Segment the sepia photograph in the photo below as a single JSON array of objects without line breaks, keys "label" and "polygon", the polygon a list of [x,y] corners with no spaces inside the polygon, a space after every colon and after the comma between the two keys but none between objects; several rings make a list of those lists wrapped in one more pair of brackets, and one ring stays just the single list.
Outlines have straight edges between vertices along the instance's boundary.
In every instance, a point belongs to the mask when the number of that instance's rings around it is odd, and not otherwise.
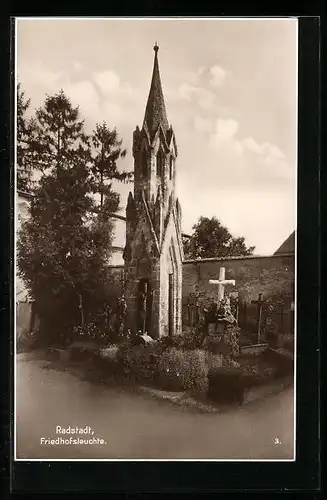
[{"label": "sepia photograph", "polygon": [[296,279],[298,103],[298,21],[294,18],[26,18],[15,18],[15,216],[14,449],[16,461],[294,461],[296,440]]}]

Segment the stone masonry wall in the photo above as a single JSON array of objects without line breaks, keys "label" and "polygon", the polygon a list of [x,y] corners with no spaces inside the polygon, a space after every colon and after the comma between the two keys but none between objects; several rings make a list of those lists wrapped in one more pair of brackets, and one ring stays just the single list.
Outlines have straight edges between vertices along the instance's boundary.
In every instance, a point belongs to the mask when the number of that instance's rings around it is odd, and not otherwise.
[{"label": "stone masonry wall", "polygon": [[209,284],[209,279],[218,279],[220,267],[225,267],[226,273],[226,279],[235,279],[236,283],[235,287],[229,286],[229,291],[238,291],[240,298],[247,300],[256,299],[259,292],[263,292],[266,297],[275,294],[281,293],[290,296],[294,296],[294,254],[287,254],[283,255],[276,255],[264,257],[254,256],[239,258],[233,258],[225,259],[221,258],[203,259],[200,261],[183,261],[183,302],[185,302],[190,293],[194,293],[195,285],[197,285],[199,292],[205,292],[205,298],[210,299],[216,297],[217,291],[217,286]]},{"label": "stone masonry wall", "polygon": [[[197,284],[199,292],[205,293],[204,300],[210,300],[216,297],[217,291],[217,287],[208,283],[210,279],[218,279],[220,267],[225,267],[226,271],[226,279],[236,279],[236,284],[235,289],[239,292],[240,298],[251,300],[257,298],[259,292],[262,292],[266,298],[273,293],[282,293],[290,297],[294,295],[294,269],[295,259],[294,254],[287,254],[262,257],[252,256],[240,258],[219,259],[221,258],[203,259],[200,261],[184,261],[182,265],[182,300],[185,305],[190,293],[194,293]],[[118,284],[122,282],[123,266],[116,266],[112,268],[112,272],[115,278],[117,293],[121,293],[121,289]],[[228,289],[232,291],[234,287]]]},{"label": "stone masonry wall", "polygon": [[169,320],[168,316],[169,300],[169,274],[171,271],[174,275],[173,300],[173,306],[174,310],[173,314],[174,320],[172,332],[173,335],[181,333],[181,315],[182,283],[182,263],[181,256],[179,252],[178,244],[173,219],[171,219],[167,230],[164,248],[161,258],[161,290],[160,325],[160,332],[161,336],[165,336],[169,334]]}]

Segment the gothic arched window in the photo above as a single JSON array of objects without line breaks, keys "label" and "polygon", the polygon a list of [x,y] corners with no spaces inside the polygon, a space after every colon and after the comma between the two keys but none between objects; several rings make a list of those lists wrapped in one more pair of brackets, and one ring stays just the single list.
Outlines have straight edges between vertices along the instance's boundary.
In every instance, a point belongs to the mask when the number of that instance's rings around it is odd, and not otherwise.
[{"label": "gothic arched window", "polygon": [[171,181],[173,178],[173,173],[174,163],[172,155],[170,158],[169,178]]},{"label": "gothic arched window", "polygon": [[159,149],[158,154],[157,152],[157,157],[156,172],[157,176],[161,176],[163,172],[164,162],[164,156],[162,150]]}]

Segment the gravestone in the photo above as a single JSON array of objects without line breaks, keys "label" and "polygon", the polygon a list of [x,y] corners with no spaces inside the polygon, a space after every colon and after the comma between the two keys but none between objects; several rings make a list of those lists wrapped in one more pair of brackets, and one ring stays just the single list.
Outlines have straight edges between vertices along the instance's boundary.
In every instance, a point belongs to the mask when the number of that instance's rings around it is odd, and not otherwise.
[{"label": "gravestone", "polygon": [[221,266],[219,274],[219,279],[217,280],[209,280],[210,285],[211,284],[218,285],[218,291],[217,304],[221,303],[220,302],[224,297],[224,289],[225,285],[230,284],[235,286],[235,280],[226,280],[225,277],[225,268]]},{"label": "gravestone", "polygon": [[234,317],[231,312],[230,301],[228,297],[225,297],[225,286],[229,284],[235,286],[235,280],[225,280],[225,268],[221,266],[218,280],[209,280],[210,284],[218,285],[217,310],[214,320],[209,322],[209,326],[208,331],[210,331],[214,334],[223,335],[227,324],[233,324],[238,323]]},{"label": "gravestone", "polygon": [[140,335],[141,343],[147,344],[155,341],[154,340],[154,339],[150,337],[150,336],[145,333],[145,334]]},{"label": "gravestone", "polygon": [[146,345],[154,342],[154,339],[151,337],[145,332],[145,333],[140,332],[134,337],[133,344],[136,345]]},{"label": "gravestone", "polygon": [[237,319],[232,315],[229,296],[225,296],[225,285],[232,284],[230,285],[235,285],[235,280],[225,280],[225,268],[221,267],[219,274],[219,280],[209,280],[210,284],[218,285],[218,296],[214,306],[211,307],[211,311],[207,311],[208,336],[207,340],[208,344],[215,345],[215,349],[224,354],[229,354],[232,349],[231,345],[232,343],[229,338],[226,338],[226,326],[237,324]]},{"label": "gravestone", "polygon": [[261,340],[261,327],[262,307],[264,302],[263,299],[263,294],[261,293],[259,293],[258,298],[257,300],[252,300],[251,303],[257,305],[257,343],[259,344]]},{"label": "gravestone", "polygon": [[190,293],[190,297],[194,298],[195,300],[194,307],[195,317],[194,319],[193,314],[189,317],[191,317],[191,326],[193,326],[199,323],[200,319],[200,303],[199,299],[205,296],[205,292],[199,292],[199,287],[197,284],[195,287],[195,291],[194,293]]}]

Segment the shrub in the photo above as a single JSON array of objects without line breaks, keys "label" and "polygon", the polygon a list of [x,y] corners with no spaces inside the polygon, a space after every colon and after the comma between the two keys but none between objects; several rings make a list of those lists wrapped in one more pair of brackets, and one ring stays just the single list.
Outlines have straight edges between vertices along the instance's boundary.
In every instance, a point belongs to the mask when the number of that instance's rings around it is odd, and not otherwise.
[{"label": "shrub", "polygon": [[169,336],[165,336],[158,340],[159,345],[161,346],[163,350],[174,347],[178,349],[185,349],[190,350],[197,349],[201,346],[203,338],[203,333],[197,328],[187,327],[181,335]]},{"label": "shrub", "polygon": [[177,335],[179,336],[168,336],[162,337],[158,340],[158,344],[161,348],[163,351],[167,349],[169,349],[173,347],[177,348],[181,348],[183,344],[183,339],[181,335]]},{"label": "shrub", "polygon": [[213,368],[217,368],[223,366],[224,360],[225,359],[223,355],[219,353],[220,354],[216,354],[205,351],[205,355],[206,363],[208,371]]},{"label": "shrub", "polygon": [[100,373],[105,376],[110,375],[110,376],[114,375],[115,376],[120,375],[118,367],[117,359],[117,355],[118,347],[112,346],[95,351],[92,356],[93,365],[98,371]]},{"label": "shrub", "polygon": [[175,390],[204,390],[207,385],[207,377],[208,367],[205,352],[202,350],[179,350],[175,348],[171,348],[163,353],[159,360],[158,371],[159,383],[165,388]]},{"label": "shrub", "polygon": [[236,361],[229,356],[225,356],[223,357],[222,358],[222,366],[226,367],[227,368],[235,368],[235,369],[240,367],[240,363]]},{"label": "shrub", "polygon": [[269,358],[266,353],[259,355],[255,354],[249,355],[245,355],[238,358],[239,363],[240,371],[244,379],[247,384],[256,385],[263,383],[263,384],[270,380],[274,379],[276,375],[276,368],[273,363]]},{"label": "shrub", "polygon": [[118,367],[122,373],[129,379],[141,381],[140,380],[148,381],[155,378],[157,371],[158,360],[160,351],[156,344],[139,345],[134,346],[127,343],[119,346],[116,359]]},{"label": "shrub", "polygon": [[119,346],[116,355],[116,364],[118,371],[128,379],[134,381],[152,382],[164,389],[171,390],[189,390],[202,391],[207,389],[207,375],[210,368],[222,366],[222,355],[216,355],[201,349],[184,349],[169,346],[170,342],[167,342],[168,338],[149,344],[136,346],[128,342]]},{"label": "shrub", "polygon": [[108,328],[106,331],[94,321],[90,321],[83,326],[79,325],[78,326],[74,326],[72,334],[69,337],[69,343],[72,343],[76,341],[90,341],[95,342],[100,345],[105,345],[112,344],[116,337]]},{"label": "shrub", "polygon": [[188,350],[197,349],[201,346],[203,339],[203,332],[201,332],[198,328],[194,327],[187,327],[183,332],[181,339],[182,340],[181,344],[184,349],[190,349]]},{"label": "shrub", "polygon": [[241,329],[236,325],[228,325],[226,328],[224,337],[225,337],[227,343],[230,345],[233,355],[236,356],[239,354],[240,350],[240,335]]},{"label": "shrub", "polygon": [[16,348],[18,353],[27,352],[28,352],[34,349],[37,343],[36,340],[36,332],[32,332],[30,333],[25,332],[18,335],[17,336],[17,341]]}]

